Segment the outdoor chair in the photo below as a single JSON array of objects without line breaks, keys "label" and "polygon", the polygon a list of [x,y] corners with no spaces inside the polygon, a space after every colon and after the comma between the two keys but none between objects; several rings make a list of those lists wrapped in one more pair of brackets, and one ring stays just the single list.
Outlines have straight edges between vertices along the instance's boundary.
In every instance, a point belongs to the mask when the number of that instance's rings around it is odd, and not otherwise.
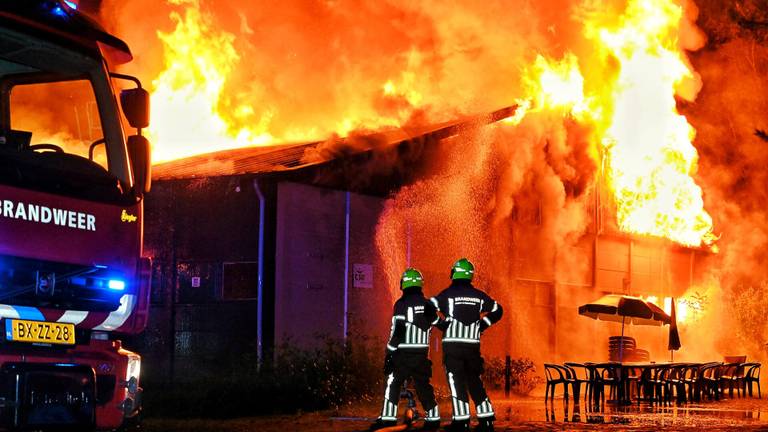
[{"label": "outdoor chair", "polygon": [[599,397],[600,395],[598,387],[599,374],[600,372],[596,363],[589,362],[585,362],[584,365],[588,371],[589,375],[590,382],[587,389],[586,395],[589,407],[595,406],[595,405],[599,406]]},{"label": "outdoor chair", "polygon": [[666,402],[669,396],[668,379],[671,369],[671,368],[663,365],[659,365],[652,369],[650,378],[647,383],[651,392],[648,396],[652,404],[655,402],[660,404]]},{"label": "outdoor chair", "polygon": [[720,376],[720,388],[722,393],[724,394],[727,387],[729,391],[729,397],[733,399],[734,388],[735,386],[738,397],[742,396],[742,390],[744,378],[744,368],[743,363],[731,363],[722,365],[722,372]]},{"label": "outdoor chair", "polygon": [[626,372],[624,378],[626,380],[625,384],[626,388],[627,400],[632,400],[633,395],[639,398],[641,391],[641,384],[643,376],[643,369],[634,367],[625,367]]},{"label": "outdoor chair", "polygon": [[695,400],[698,401],[702,401],[704,396],[712,397],[709,391],[712,386],[712,380],[707,378],[707,377],[712,375],[716,373],[716,370],[711,370],[722,363],[716,362],[709,362],[703,364],[699,366],[698,371],[698,384],[696,389],[698,393]]},{"label": "outdoor chair", "polygon": [[638,402],[644,401],[653,402],[655,393],[654,381],[656,380],[659,367],[657,364],[652,366],[647,366],[641,369],[641,373],[637,385],[637,394],[636,398]]},{"label": "outdoor chair", "polygon": [[671,402],[673,397],[675,397],[678,404],[686,402],[686,387],[685,380],[686,372],[689,366],[682,364],[675,365],[668,366],[669,371],[665,378],[665,402]]},{"label": "outdoor chair", "polygon": [[703,366],[700,371],[700,388],[702,397],[705,396],[711,400],[712,399],[719,400],[721,390],[720,387],[720,376],[722,372],[722,363],[710,363]]},{"label": "outdoor chair", "polygon": [[638,404],[642,401],[651,401],[653,393],[652,386],[650,382],[654,377],[655,367],[647,367],[640,368],[640,375],[637,381],[636,386],[636,394],[635,399],[637,400]]},{"label": "outdoor chair", "polygon": [[691,364],[684,369],[684,373],[682,379],[683,382],[686,387],[687,395],[687,400],[692,401],[699,401],[701,396],[700,391],[700,371],[702,367],[702,364]]},{"label": "outdoor chair", "polygon": [[585,401],[592,396],[592,385],[593,381],[592,370],[587,365],[579,363],[567,362],[564,365],[569,372],[571,385],[573,389],[574,403],[578,404],[580,400],[581,385],[584,384],[584,397]]},{"label": "outdoor chair", "polygon": [[548,400],[551,391],[552,400],[554,400],[556,388],[557,385],[562,384],[564,389],[564,398],[568,400],[568,386],[570,382],[568,369],[563,366],[552,364],[544,364],[546,381],[545,405]]},{"label": "outdoor chair", "polygon": [[745,369],[745,372],[742,383],[744,394],[748,391],[750,397],[754,396],[753,395],[753,384],[757,384],[758,393],[758,397],[761,398],[760,385],[760,373],[761,363],[745,363],[742,365]]},{"label": "outdoor chair", "polygon": [[607,386],[609,391],[607,396],[619,402],[624,400],[621,387],[622,382],[620,374],[622,373],[620,364],[615,364],[599,364],[594,366],[593,395],[595,404],[598,405],[606,398],[605,387]]}]

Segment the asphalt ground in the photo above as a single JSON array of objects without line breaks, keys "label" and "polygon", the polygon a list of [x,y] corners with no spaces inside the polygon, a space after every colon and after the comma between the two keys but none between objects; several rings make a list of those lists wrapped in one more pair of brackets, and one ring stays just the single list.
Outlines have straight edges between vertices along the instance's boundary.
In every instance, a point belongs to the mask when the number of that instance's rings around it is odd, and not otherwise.
[{"label": "asphalt ground", "polygon": [[[572,404],[566,405],[561,398],[545,405],[542,397],[507,399],[495,398],[494,403],[497,415],[496,431],[571,431],[594,430],[623,431],[683,431],[768,430],[768,399],[740,398],[694,404],[655,406],[644,404],[618,408],[610,405],[599,411],[590,411]],[[181,419],[147,419],[142,430],[152,432],[180,432],[184,431],[219,432],[269,432],[364,431],[378,413],[378,405],[363,404],[347,406],[339,410],[279,416],[271,416],[225,420]],[[443,401],[440,406],[443,418],[447,425],[450,413],[450,403]],[[401,402],[401,414],[405,404]]]}]

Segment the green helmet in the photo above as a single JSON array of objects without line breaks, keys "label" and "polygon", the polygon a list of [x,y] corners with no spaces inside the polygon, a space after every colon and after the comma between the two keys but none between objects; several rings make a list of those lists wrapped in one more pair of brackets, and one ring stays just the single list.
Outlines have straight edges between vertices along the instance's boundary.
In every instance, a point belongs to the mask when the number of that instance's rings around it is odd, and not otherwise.
[{"label": "green helmet", "polygon": [[451,272],[451,279],[456,280],[462,279],[463,280],[472,280],[474,273],[474,266],[469,260],[465,258],[461,258],[453,264]]},{"label": "green helmet", "polygon": [[423,277],[421,273],[417,269],[413,268],[407,268],[404,272],[401,278],[401,283],[400,285],[402,290],[412,287],[423,287]]}]

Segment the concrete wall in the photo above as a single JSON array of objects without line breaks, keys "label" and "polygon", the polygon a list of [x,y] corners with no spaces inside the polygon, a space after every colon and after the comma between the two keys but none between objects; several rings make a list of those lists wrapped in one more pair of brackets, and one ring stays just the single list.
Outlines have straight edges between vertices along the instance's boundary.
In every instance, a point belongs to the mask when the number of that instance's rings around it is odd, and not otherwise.
[{"label": "concrete wall", "polygon": [[[180,379],[220,368],[223,358],[231,358],[233,362],[254,359],[258,304],[255,299],[258,258],[258,202],[251,176],[157,182],[147,201],[145,242],[147,252],[154,257],[152,308],[147,333],[128,342],[145,356],[146,374],[158,377]],[[349,193],[349,234],[347,238],[347,193],[303,184],[263,180],[266,197],[265,286],[264,322],[266,340],[275,335],[277,346],[286,342],[303,349],[316,348],[328,338],[340,343],[344,338],[345,316],[349,338],[372,338],[381,344],[388,335],[391,309],[398,287],[387,286],[374,239],[384,199]],[[500,277],[480,272],[478,284],[503,303],[508,312],[500,325],[488,331],[483,350],[488,357],[530,357],[539,361],[607,359],[607,336],[620,333],[620,326],[579,316],[577,307],[610,292],[663,298],[682,295],[695,281],[704,254],[658,241],[633,238],[609,233],[595,237],[593,228],[579,242],[557,256],[539,248],[540,225],[535,222],[519,222],[513,242],[504,247],[516,248],[513,261],[505,264],[509,271]],[[437,239],[415,231],[411,235],[411,260],[425,273],[427,296],[436,294],[449,283],[447,269],[457,257]],[[626,333],[637,337],[639,345],[658,357],[665,355],[665,328],[628,328]],[[435,332],[432,360],[439,366],[440,350]],[[345,315],[345,281],[348,295]],[[405,256],[405,250],[389,251]]]},{"label": "concrete wall", "polygon": [[[214,373],[223,363],[232,363],[235,359],[254,360],[256,355],[256,328],[258,320],[257,283],[259,203],[250,179],[227,177],[155,182],[146,202],[145,254],[153,257],[153,277],[150,316],[146,332],[138,338],[131,338],[126,342],[145,357],[144,376],[153,381],[180,381]],[[267,325],[267,332],[271,334],[271,325]]]},{"label": "concrete wall", "polygon": [[[146,205],[145,250],[154,260],[151,314],[147,332],[126,342],[146,357],[146,375],[151,379],[180,381],[220,371],[223,363],[236,367],[238,362],[256,360],[258,237],[259,203],[250,177],[229,177],[156,182]],[[266,197],[264,309],[263,326],[266,353],[271,348],[274,334],[279,336],[275,344],[289,343],[297,348],[312,349],[324,342],[320,336],[339,341],[344,339],[344,291],[346,235],[346,193],[294,183],[277,183],[261,180]],[[388,333],[392,300],[379,266],[373,241],[382,199],[350,193],[347,322],[350,338],[367,337],[385,338]]]},{"label": "concrete wall", "polygon": [[381,199],[349,193],[349,260],[345,261],[347,246],[347,193],[292,183],[282,183],[278,186],[277,215],[275,309],[275,333],[278,340],[288,340],[300,347],[315,347],[322,342],[318,337],[328,337],[339,341],[344,339],[345,305],[345,275],[347,279],[347,333],[353,336],[382,334],[381,328],[386,327],[391,309],[391,299],[383,277],[377,264],[374,244],[375,228],[381,208]]}]

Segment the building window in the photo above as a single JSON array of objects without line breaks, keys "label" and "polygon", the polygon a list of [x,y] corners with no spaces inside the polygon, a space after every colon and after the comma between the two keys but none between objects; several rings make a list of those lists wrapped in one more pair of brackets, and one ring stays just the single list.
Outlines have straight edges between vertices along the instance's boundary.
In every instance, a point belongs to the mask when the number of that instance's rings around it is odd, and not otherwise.
[{"label": "building window", "polygon": [[177,266],[177,302],[182,304],[187,303],[209,303],[215,301],[217,297],[217,292],[218,282],[220,275],[220,264],[207,262],[180,262]]}]

